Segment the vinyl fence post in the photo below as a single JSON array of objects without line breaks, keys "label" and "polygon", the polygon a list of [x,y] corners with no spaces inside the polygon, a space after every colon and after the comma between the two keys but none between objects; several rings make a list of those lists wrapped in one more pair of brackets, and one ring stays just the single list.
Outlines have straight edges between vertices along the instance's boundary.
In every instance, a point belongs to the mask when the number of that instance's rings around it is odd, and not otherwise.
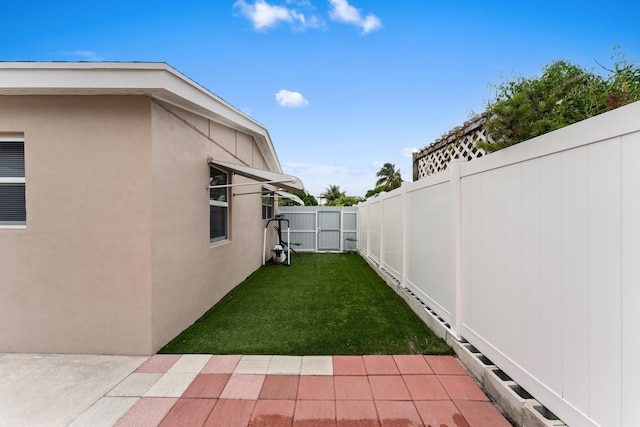
[{"label": "vinyl fence post", "polygon": [[462,244],[461,240],[462,236],[461,231],[461,164],[465,162],[461,160],[455,160],[449,163],[448,168],[450,171],[452,219],[452,233],[453,243],[452,241],[454,268],[454,310],[452,318],[453,320],[453,333],[456,338],[461,339],[460,333],[462,321],[463,307],[462,284]]},{"label": "vinyl fence post", "polygon": [[403,182],[401,186],[402,210],[402,219],[401,217],[402,225],[402,251],[401,284],[403,288],[407,288],[406,281],[408,266],[408,204],[407,187],[408,183]]},{"label": "vinyl fence post", "polygon": [[378,216],[379,220],[377,229],[379,245],[378,249],[379,257],[379,262],[378,269],[384,268],[386,259],[385,252],[385,246],[384,229],[385,213],[384,206],[386,198],[387,193],[383,192],[379,205],[379,214]]}]

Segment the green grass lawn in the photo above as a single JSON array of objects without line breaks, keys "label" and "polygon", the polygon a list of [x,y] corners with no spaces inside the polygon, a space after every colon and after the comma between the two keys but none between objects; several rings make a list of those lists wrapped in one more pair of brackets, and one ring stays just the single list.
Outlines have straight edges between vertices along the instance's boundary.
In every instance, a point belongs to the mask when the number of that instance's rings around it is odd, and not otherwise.
[{"label": "green grass lawn", "polygon": [[289,355],[351,355],[374,354],[453,354],[452,349],[432,332],[408,306],[367,264],[360,256],[351,254],[316,254],[304,253],[299,257],[293,255],[291,266],[270,265],[260,268],[234,289],[197,321],[162,349],[160,353],[264,354]]}]

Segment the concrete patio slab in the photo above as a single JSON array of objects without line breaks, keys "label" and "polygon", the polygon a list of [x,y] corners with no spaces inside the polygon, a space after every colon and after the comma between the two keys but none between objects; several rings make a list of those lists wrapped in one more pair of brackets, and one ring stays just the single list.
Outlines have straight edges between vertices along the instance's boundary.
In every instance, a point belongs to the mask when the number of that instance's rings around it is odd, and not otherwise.
[{"label": "concrete patio slab", "polygon": [[77,418],[142,364],[148,357],[128,356],[59,355],[3,354],[0,357],[0,412],[4,425],[55,426],[66,426]]},{"label": "concrete patio slab", "polygon": [[302,356],[302,364],[300,374],[303,375],[333,375],[333,362],[331,356]]},{"label": "concrete patio slab", "polygon": [[266,375],[273,356],[248,355],[246,356],[242,356],[234,372],[238,374],[245,374]]},{"label": "concrete patio slab", "polygon": [[132,396],[137,397],[141,396],[149,390],[163,375],[159,373],[140,373],[134,372],[108,393],[107,396],[120,397],[130,397]]},{"label": "concrete patio slab", "polygon": [[211,355],[191,354],[185,354],[167,371],[170,373],[199,373],[207,363],[211,360]]},{"label": "concrete patio slab", "polygon": [[137,403],[140,397],[103,397],[69,425],[69,427],[82,427],[86,426],[99,427],[111,427]]},{"label": "concrete patio slab", "polygon": [[197,373],[166,373],[142,396],[149,397],[180,397],[193,381],[197,375]]},{"label": "concrete patio slab", "polygon": [[268,369],[267,374],[274,375],[300,375],[302,360],[302,356],[273,356]]}]

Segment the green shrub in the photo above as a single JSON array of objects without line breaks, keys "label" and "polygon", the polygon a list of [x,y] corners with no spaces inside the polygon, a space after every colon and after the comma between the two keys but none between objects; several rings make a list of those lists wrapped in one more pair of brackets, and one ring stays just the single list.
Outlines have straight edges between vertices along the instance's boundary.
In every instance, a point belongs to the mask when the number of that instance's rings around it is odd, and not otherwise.
[{"label": "green shrub", "polygon": [[613,70],[603,69],[610,74],[604,77],[597,75],[567,61],[557,61],[544,68],[541,77],[527,78],[520,76],[513,80],[505,82],[495,87],[495,99],[489,102],[487,109],[489,116],[486,126],[488,132],[494,139],[494,143],[478,142],[477,146],[488,152],[493,152],[630,103],[640,100],[640,68],[634,64],[630,63],[616,49],[617,57]]}]

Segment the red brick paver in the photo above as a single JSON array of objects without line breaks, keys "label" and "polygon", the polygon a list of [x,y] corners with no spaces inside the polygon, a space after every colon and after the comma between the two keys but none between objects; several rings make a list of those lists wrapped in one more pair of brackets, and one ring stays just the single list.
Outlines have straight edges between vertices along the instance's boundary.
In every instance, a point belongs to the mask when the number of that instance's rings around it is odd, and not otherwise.
[{"label": "red brick paver", "polygon": [[392,356],[367,355],[363,357],[364,364],[368,375],[398,375],[399,371]]},{"label": "red brick paver", "polygon": [[403,380],[400,375],[386,375],[384,376],[370,376],[369,380],[373,396],[375,400],[411,400],[411,397]]},{"label": "red brick paver", "polygon": [[268,375],[265,380],[260,395],[260,399],[268,399],[272,400],[276,399],[289,400],[294,400],[297,398],[299,383],[299,376],[287,375]]},{"label": "red brick paver", "polygon": [[232,375],[221,393],[220,397],[226,399],[234,399],[257,400],[264,383],[265,375]]},{"label": "red brick paver", "polygon": [[293,426],[296,427],[336,427],[335,400],[324,401],[318,400],[303,400],[296,403]]},{"label": "red brick paver", "polygon": [[333,356],[333,371],[334,375],[366,375],[367,373],[364,364],[363,358],[360,356]]},{"label": "red brick paver", "polygon": [[186,426],[204,425],[213,408],[216,403],[216,399],[179,399],[160,424],[161,427]]},{"label": "red brick paver", "polygon": [[334,376],[335,390],[335,396],[337,400],[373,400],[373,396],[371,390],[368,377],[366,376]]},{"label": "red brick paver", "polygon": [[427,362],[436,375],[467,375],[467,373],[453,356],[424,356],[424,358]]},{"label": "red brick paver", "polygon": [[413,400],[419,401],[428,400],[448,400],[449,398],[438,377],[434,375],[405,375],[403,379]]},{"label": "red brick paver", "polygon": [[238,355],[214,355],[207,363],[202,370],[201,373],[206,374],[232,374],[234,371],[242,356]]},{"label": "red brick paver", "polygon": [[375,405],[372,400],[356,401],[346,401],[336,400],[336,415],[338,427],[379,427],[378,417]]},{"label": "red brick paver", "polygon": [[134,426],[158,426],[176,403],[178,398],[148,398],[142,397],[124,416],[119,419],[115,426],[119,427]]},{"label": "red brick paver", "polygon": [[423,421],[424,425],[429,426],[443,426],[470,427],[468,423],[463,417],[458,409],[451,400],[444,400],[442,401],[416,401],[414,403]]},{"label": "red brick paver", "polygon": [[471,400],[488,401],[488,398],[469,376],[440,376],[439,379],[447,393],[452,400]]},{"label": "red brick paver", "polygon": [[295,406],[296,402],[291,400],[259,400],[256,404],[251,420],[250,425],[252,427],[288,427],[292,424]]},{"label": "red brick paver", "polygon": [[377,401],[376,406],[380,421],[382,427],[420,427],[424,425],[412,401]]},{"label": "red brick paver", "polygon": [[[494,406],[454,357],[409,355],[383,356],[329,356],[318,364],[317,372],[307,375],[294,374],[300,370],[278,369],[278,374],[247,373],[247,363],[240,365],[243,356],[211,356],[208,362],[197,366],[193,358],[184,359],[179,355],[157,355],[150,358],[136,370],[129,381],[136,386],[115,388],[110,392],[109,397],[117,397],[121,389],[124,397],[130,398],[131,389],[140,390],[140,399],[117,421],[116,426],[158,426],[293,427],[385,427],[404,426],[506,427],[511,425]],[[168,371],[177,363],[191,371],[179,374],[193,378],[186,388],[183,382],[171,381],[176,374]],[[154,387],[154,382],[163,380],[163,387]],[[292,363],[300,364],[300,358],[291,358]],[[278,363],[285,364],[288,359],[280,358]]]},{"label": "red brick paver", "polygon": [[255,407],[256,401],[250,400],[234,400],[219,399],[206,422],[205,427],[246,427],[249,423]]},{"label": "red brick paver", "polygon": [[469,424],[471,427],[510,427],[511,425],[490,402],[482,401],[472,401],[458,400],[453,402],[459,409],[461,414]]},{"label": "red brick paver", "polygon": [[298,400],[335,400],[334,378],[331,376],[301,376],[299,381]]},{"label": "red brick paver", "polygon": [[393,358],[401,374],[405,375],[414,374],[433,374],[433,371],[426,361],[423,356],[417,355],[397,355],[392,357]]},{"label": "red brick paver", "polygon": [[138,373],[166,373],[181,357],[181,355],[172,355],[156,354],[151,357],[144,363],[134,372]]},{"label": "red brick paver", "polygon": [[222,391],[225,387],[230,377],[228,374],[199,374],[193,381],[183,394],[182,398],[204,398],[217,399]]}]

